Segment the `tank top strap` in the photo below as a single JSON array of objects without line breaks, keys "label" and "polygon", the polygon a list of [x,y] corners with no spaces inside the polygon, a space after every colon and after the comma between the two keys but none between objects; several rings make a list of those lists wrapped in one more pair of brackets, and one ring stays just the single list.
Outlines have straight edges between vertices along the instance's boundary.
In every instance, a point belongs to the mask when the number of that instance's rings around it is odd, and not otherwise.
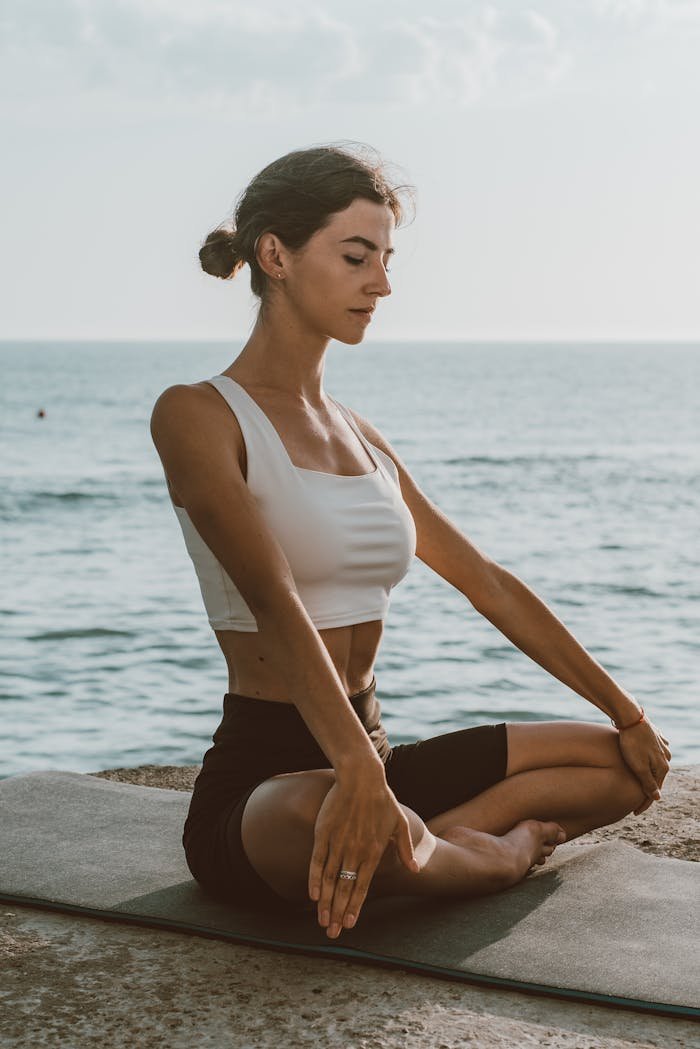
[{"label": "tank top strap", "polygon": [[205,380],[216,389],[226,402],[238,421],[246,445],[247,479],[248,486],[255,488],[274,479],[279,482],[283,478],[288,481],[294,472],[285,449],[276,431],[258,405],[242,387],[228,376],[219,374]]},{"label": "tank top strap", "polygon": [[331,396],[331,399],[341,412],[348,423],[356,434],[366,450],[372,461],[376,463],[378,469],[385,475],[387,474],[387,468],[385,464],[380,450],[371,444],[360,429],[349,409],[341,403]]}]

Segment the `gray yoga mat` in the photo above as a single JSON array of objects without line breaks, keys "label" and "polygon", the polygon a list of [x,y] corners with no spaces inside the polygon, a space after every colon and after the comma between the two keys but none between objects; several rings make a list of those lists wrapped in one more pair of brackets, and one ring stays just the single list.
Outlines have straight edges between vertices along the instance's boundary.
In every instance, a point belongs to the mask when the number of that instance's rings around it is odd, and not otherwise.
[{"label": "gray yoga mat", "polygon": [[93,776],[62,772],[39,772],[0,780],[0,900],[177,930],[278,949],[372,963],[476,983],[688,1017],[700,1017],[698,929],[700,866],[687,861],[649,856],[623,843],[561,846],[550,860],[509,891],[475,900],[433,899],[405,896],[366,902],[356,926],[331,942],[317,923],[314,911],[283,914],[228,906],[209,899],[190,876],[179,839],[190,797],[187,793],[112,782]]}]

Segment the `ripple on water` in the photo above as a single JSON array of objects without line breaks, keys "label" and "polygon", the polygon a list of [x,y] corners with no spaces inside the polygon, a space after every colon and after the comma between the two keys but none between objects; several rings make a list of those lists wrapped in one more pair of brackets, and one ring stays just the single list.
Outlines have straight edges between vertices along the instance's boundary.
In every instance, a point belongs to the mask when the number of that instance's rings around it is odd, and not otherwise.
[{"label": "ripple on water", "polygon": [[106,628],[98,627],[94,628],[72,629],[56,631],[48,631],[33,635],[27,636],[24,640],[33,641],[49,641],[88,638],[96,638],[114,636],[129,637],[134,636],[133,632]]}]

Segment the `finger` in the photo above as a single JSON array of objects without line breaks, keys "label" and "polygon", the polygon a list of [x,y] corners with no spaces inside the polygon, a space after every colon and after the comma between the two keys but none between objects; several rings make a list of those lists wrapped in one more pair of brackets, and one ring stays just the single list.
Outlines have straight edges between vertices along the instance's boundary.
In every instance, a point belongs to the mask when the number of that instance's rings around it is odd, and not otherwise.
[{"label": "finger", "polygon": [[370,885],[383,854],[383,850],[377,848],[358,866],[358,878],[354,883],[354,887],[347,906],[343,923],[344,927],[350,928],[355,925],[367,896]]},{"label": "finger", "polygon": [[647,764],[647,768],[636,772],[638,779],[646,796],[655,800],[659,800],[660,794],[655,777],[650,766]]},{"label": "finger", "polygon": [[321,893],[323,871],[327,859],[328,849],[328,839],[326,834],[317,831],[315,835],[313,849],[309,867],[308,884],[308,889],[310,898],[315,901],[320,899]]},{"label": "finger", "polygon": [[[337,875],[334,895],[332,900],[330,921],[326,933],[332,938],[337,937],[343,927],[349,901],[352,895],[356,879],[342,879]],[[349,860],[344,862],[338,870],[346,870],[358,874],[358,860]]]},{"label": "finger", "polygon": [[648,809],[653,803],[653,799],[647,797],[644,802],[636,809],[634,810],[634,814],[638,815],[642,813]]},{"label": "finger", "polygon": [[351,915],[354,919],[351,924],[355,923],[365,899],[372,878],[385,850],[376,842],[369,846],[363,858],[358,857],[348,865],[344,863],[342,869],[348,869],[357,873],[357,878],[352,880],[340,880],[338,885],[344,887],[336,889],[336,895],[334,899],[331,923],[340,928],[347,927],[347,920]]},{"label": "finger", "polygon": [[344,928],[352,928],[356,923],[363,905],[365,901],[371,880],[372,875],[368,873],[369,869],[368,864],[366,863],[360,866],[358,873],[358,877],[354,884],[354,888],[351,896],[348,902],[343,923]]},{"label": "finger", "polygon": [[655,800],[660,800],[660,790],[663,780],[659,767],[655,765],[650,767],[650,771],[654,782],[654,789],[649,796],[650,796]]},{"label": "finger", "polygon": [[337,878],[334,895],[332,899],[330,920],[327,929],[327,935],[331,938],[336,938],[345,925],[350,901],[353,895],[356,883],[359,878],[358,861],[345,861],[340,869],[357,873],[357,879],[345,879]]},{"label": "finger", "polygon": [[660,786],[668,772],[670,765],[664,754],[660,752],[650,761],[650,767],[658,785]]},{"label": "finger", "polygon": [[359,859],[345,859],[337,868],[335,889],[331,906],[331,925],[327,927],[329,933],[334,926],[341,927],[345,916],[345,911],[349,899],[353,894],[356,878],[340,878],[340,871],[347,871],[357,875]]},{"label": "finger", "polygon": [[670,766],[664,757],[659,765],[656,766],[656,778],[659,789],[661,788],[669,771]]},{"label": "finger", "polygon": [[384,850],[377,844],[362,858],[358,858],[352,863],[344,863],[341,869],[353,871],[358,875],[354,880],[339,880],[333,903],[331,920],[328,931],[331,936],[337,935],[342,928],[352,927],[356,922],[365,899],[371,882]]},{"label": "finger", "polygon": [[328,928],[328,936],[337,936],[343,925],[348,902],[352,894],[356,879],[340,878],[340,870],[347,870],[357,874],[359,865],[362,861],[358,859],[341,862],[337,857],[343,853],[330,854],[323,876],[323,888],[318,910],[320,924]]},{"label": "finger", "polygon": [[419,872],[421,867],[416,858],[408,820],[403,812],[401,821],[400,819],[399,827],[394,836],[396,849],[401,860],[408,869],[415,873]]},{"label": "finger", "polygon": [[322,926],[326,927],[330,924],[333,901],[337,885],[337,879],[340,868],[340,853],[331,847],[321,875],[321,891],[317,907],[318,919]]}]

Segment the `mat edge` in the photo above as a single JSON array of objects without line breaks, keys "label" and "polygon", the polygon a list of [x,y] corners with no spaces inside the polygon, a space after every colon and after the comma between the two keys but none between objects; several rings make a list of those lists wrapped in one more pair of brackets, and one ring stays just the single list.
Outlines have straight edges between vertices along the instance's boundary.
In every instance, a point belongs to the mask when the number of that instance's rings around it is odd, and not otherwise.
[{"label": "mat edge", "polygon": [[633,1011],[679,1019],[700,1021],[700,1008],[633,999],[547,985],[513,980],[507,978],[485,975],[467,970],[447,968],[375,954],[355,948],[330,945],[306,945],[221,931],[205,926],[111,909],[98,909],[41,898],[10,894],[0,891],[0,902],[54,912],[179,933],[291,953],[319,957],[330,955],[357,962],[422,974],[428,974],[442,979],[528,994]]}]

